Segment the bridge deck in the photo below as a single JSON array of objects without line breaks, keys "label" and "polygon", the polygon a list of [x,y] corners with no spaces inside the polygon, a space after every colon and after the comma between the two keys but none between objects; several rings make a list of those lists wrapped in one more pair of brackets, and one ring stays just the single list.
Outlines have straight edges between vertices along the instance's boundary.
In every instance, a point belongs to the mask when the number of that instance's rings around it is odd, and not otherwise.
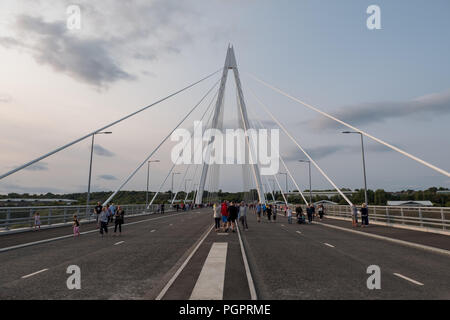
[{"label": "bridge deck", "polygon": [[[213,298],[221,294],[223,299],[250,299],[251,293],[237,232],[224,235],[210,231],[213,222],[211,210],[203,209],[195,211],[138,217],[127,220],[122,236],[111,236],[101,238],[93,225],[82,225],[82,231],[93,231],[75,239],[69,237],[58,240],[0,252],[0,299],[154,299],[159,296],[163,299],[189,299],[196,288],[200,288],[199,294],[209,295]],[[276,223],[264,221],[257,223],[254,214],[249,215],[249,231],[240,231],[258,299],[450,299],[450,276],[447,271],[450,260],[448,255],[329,227],[318,224],[307,225],[289,224],[284,216],[278,215]],[[448,248],[449,236],[425,234],[408,231],[376,226],[363,231],[409,240],[429,245],[435,244],[442,248]],[[70,228],[59,228],[42,231],[8,235],[0,237],[0,248],[70,234]],[[69,265],[78,265],[81,269],[81,290],[67,290],[66,283],[68,276],[66,270]],[[369,290],[365,283],[369,276],[366,271],[369,265],[378,265],[381,269],[381,290]],[[346,228],[348,223],[329,219],[324,222]],[[220,243],[219,248],[226,246],[226,253],[211,249]],[[211,277],[211,269],[217,268],[217,277]]]}]

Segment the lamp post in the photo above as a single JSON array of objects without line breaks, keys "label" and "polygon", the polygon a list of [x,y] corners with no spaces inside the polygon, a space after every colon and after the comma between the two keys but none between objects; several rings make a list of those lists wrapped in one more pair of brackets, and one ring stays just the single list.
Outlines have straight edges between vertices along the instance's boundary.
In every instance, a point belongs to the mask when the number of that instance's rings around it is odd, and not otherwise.
[{"label": "lamp post", "polygon": [[309,201],[311,205],[312,203],[312,191],[311,174],[311,162],[308,160],[298,160],[299,162],[308,163],[309,167]]},{"label": "lamp post", "polygon": [[86,216],[88,216],[89,212],[90,193],[91,185],[92,164],[93,160],[93,154],[94,142],[94,138],[96,134],[112,134],[112,132],[108,131],[106,132],[97,132],[92,134],[91,148],[90,159],[89,173],[88,184],[88,188],[86,206]]},{"label": "lamp post", "polygon": [[364,148],[363,139],[363,135],[361,132],[349,131],[344,131],[341,133],[346,134],[352,134],[350,133],[359,134],[360,136],[361,141],[362,159],[363,167],[364,185],[364,191],[365,201],[366,205],[368,205],[367,186],[366,176],[365,159]]},{"label": "lamp post", "polygon": [[171,188],[170,195],[170,199],[172,199],[173,189],[173,185],[174,175],[179,174],[181,173],[178,172],[172,172]]},{"label": "lamp post", "polygon": [[149,193],[149,175],[150,163],[153,162],[160,162],[160,160],[152,160],[148,161],[147,179],[146,190],[146,208],[148,207],[149,201],[148,203]]}]

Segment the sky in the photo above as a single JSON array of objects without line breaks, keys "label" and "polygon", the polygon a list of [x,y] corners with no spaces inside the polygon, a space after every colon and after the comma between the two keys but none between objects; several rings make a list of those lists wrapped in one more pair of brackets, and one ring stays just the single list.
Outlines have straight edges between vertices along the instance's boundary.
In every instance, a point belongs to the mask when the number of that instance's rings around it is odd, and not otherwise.
[{"label": "sky", "polygon": [[[234,46],[244,94],[250,117],[259,119],[269,128],[276,127],[249,92],[255,92],[318,164],[339,187],[358,188],[363,187],[360,141],[358,136],[341,134],[345,128],[263,86],[248,75],[253,74],[302,100],[445,170],[450,170],[450,81],[449,2],[445,0],[425,1],[386,1],[238,0],[66,1],[3,0],[0,4],[0,173],[4,173],[35,158],[156,101],[222,68],[228,44]],[[184,92],[108,129],[112,134],[95,136],[92,183],[92,191],[115,190],[219,79],[221,72]],[[17,173],[0,180],[0,193],[58,193],[85,192],[87,187],[91,139],[86,139],[75,145]],[[450,188],[450,179],[369,139],[364,139],[368,188],[389,190],[422,189],[433,186]],[[306,157],[285,135],[280,134],[281,153],[301,188],[308,188],[307,165],[297,161]],[[150,165],[150,190],[158,189],[171,166],[170,155],[174,142],[168,141],[151,157],[161,161]],[[220,169],[219,188],[228,191],[240,191],[244,185],[240,166],[225,165]],[[236,127],[237,115],[234,79],[229,75],[224,104],[224,127]],[[381,11],[381,29],[369,30],[366,25],[368,5],[377,4]],[[124,190],[146,190],[147,166],[144,166],[125,186]],[[183,128],[192,128],[194,120],[199,120],[213,98],[214,90],[183,124]],[[79,5],[81,29],[67,29],[68,5]],[[332,189],[331,185],[313,167],[312,178],[314,189]],[[176,166],[175,186],[184,189],[183,175],[188,166]],[[194,171],[192,166],[185,176],[192,180]],[[169,177],[162,190],[169,190],[171,181]],[[284,187],[284,175],[277,176]]]}]

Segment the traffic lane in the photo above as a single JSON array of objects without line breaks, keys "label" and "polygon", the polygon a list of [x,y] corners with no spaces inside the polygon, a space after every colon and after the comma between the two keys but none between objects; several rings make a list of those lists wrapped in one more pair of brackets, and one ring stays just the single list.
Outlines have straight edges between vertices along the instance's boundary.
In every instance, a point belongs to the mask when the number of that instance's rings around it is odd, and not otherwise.
[{"label": "traffic lane", "polygon": [[[381,268],[383,292],[391,291],[396,294],[392,298],[399,299],[450,299],[450,278],[448,271],[450,260],[448,256],[428,251],[365,236],[340,230],[332,229],[316,224],[309,225],[305,224],[300,225],[296,224],[289,225],[287,223],[284,227],[306,242],[326,246],[341,255],[366,266],[377,265]],[[403,275],[424,285],[422,286],[398,276]],[[397,285],[404,288],[404,284],[408,284],[406,290],[398,293]]]},{"label": "traffic lane", "polygon": [[[37,231],[32,230],[18,233],[0,234],[0,247],[3,248],[18,245],[25,243],[43,240],[73,234],[73,230],[72,226],[68,225],[64,226],[48,228]],[[126,223],[138,221],[148,219],[157,216],[161,216],[161,214],[151,214],[153,215],[148,215],[129,217],[125,215],[125,221]],[[97,225],[94,221],[89,223],[82,223],[80,226],[80,232],[95,230]],[[173,213],[165,213],[168,215]]]},{"label": "traffic lane", "polygon": [[[144,223],[131,226],[127,228],[122,236],[100,238],[97,234],[78,239],[72,239],[61,246],[61,241],[56,242],[58,246],[46,247],[51,244],[41,245],[47,248],[38,255],[32,252],[33,247],[8,252],[12,254],[25,250],[35,258],[31,263],[26,258],[14,261],[14,265],[3,266],[1,274],[10,273],[9,281],[1,284],[0,297],[4,299],[13,299],[19,297],[25,299],[86,299],[90,298],[101,299],[106,299],[118,294],[134,298],[159,281],[161,277],[195,240],[196,235],[210,222],[203,214],[198,214],[198,219],[190,219],[189,223],[179,223],[172,217],[166,219],[171,220],[172,226],[162,219],[156,224],[148,224]],[[73,264],[81,267],[82,290],[68,290],[66,286],[66,268]],[[21,279],[22,275],[28,274],[48,267],[49,270],[26,279]],[[123,244],[113,245],[123,240]],[[25,270],[14,271],[21,268]]]},{"label": "traffic lane", "polygon": [[359,228],[351,228],[351,221],[340,220],[331,218],[325,218],[320,222],[350,229],[354,229],[359,231],[388,237],[420,244],[430,246],[447,250],[450,250],[450,237],[447,235],[406,229],[383,226],[372,224],[365,228],[357,227]]},{"label": "traffic lane", "polygon": [[[283,222],[273,223],[257,223],[253,220],[249,232],[245,233],[243,237],[247,248],[247,252],[258,292],[259,298],[264,299],[394,299],[405,297],[405,292],[409,293],[410,284],[405,281],[398,281],[394,275],[382,274],[382,290],[368,290],[366,283],[369,276],[366,272],[369,263],[347,256],[321,242],[311,241],[297,233],[293,226]],[[417,295],[406,294],[410,297],[417,297]],[[420,298],[427,298],[421,294]]]},{"label": "traffic lane", "polygon": [[238,233],[225,233],[212,230],[205,239],[196,252],[163,297],[164,300],[189,300],[205,264],[208,255],[214,243],[227,243],[226,259],[225,264],[225,275],[223,281],[223,300],[250,300],[250,293],[238,237]]}]

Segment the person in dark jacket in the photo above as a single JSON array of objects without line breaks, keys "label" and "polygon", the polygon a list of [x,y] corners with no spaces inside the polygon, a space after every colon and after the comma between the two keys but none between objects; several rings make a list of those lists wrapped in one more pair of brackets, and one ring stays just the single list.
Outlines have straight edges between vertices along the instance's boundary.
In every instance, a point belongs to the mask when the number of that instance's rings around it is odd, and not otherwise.
[{"label": "person in dark jacket", "polygon": [[314,211],[314,206],[311,204],[307,207],[306,211],[307,211],[308,222],[310,225],[313,219]]},{"label": "person in dark jacket", "polygon": [[228,217],[229,221],[231,224],[232,232],[237,232],[235,231],[236,227],[236,220],[238,216],[238,212],[239,210],[232,201],[230,205],[228,208],[228,212],[229,216]]},{"label": "person in dark jacket", "polygon": [[361,209],[360,208],[361,216],[361,221],[362,219],[361,227],[365,227],[368,226],[369,223],[368,212],[367,204],[365,203],[363,203]]},{"label": "person in dark jacket", "polygon": [[121,226],[124,222],[124,218],[125,212],[121,207],[122,206],[118,206],[115,215],[115,224],[114,233],[116,233],[117,229],[118,226],[119,228],[119,235],[121,235]]}]

